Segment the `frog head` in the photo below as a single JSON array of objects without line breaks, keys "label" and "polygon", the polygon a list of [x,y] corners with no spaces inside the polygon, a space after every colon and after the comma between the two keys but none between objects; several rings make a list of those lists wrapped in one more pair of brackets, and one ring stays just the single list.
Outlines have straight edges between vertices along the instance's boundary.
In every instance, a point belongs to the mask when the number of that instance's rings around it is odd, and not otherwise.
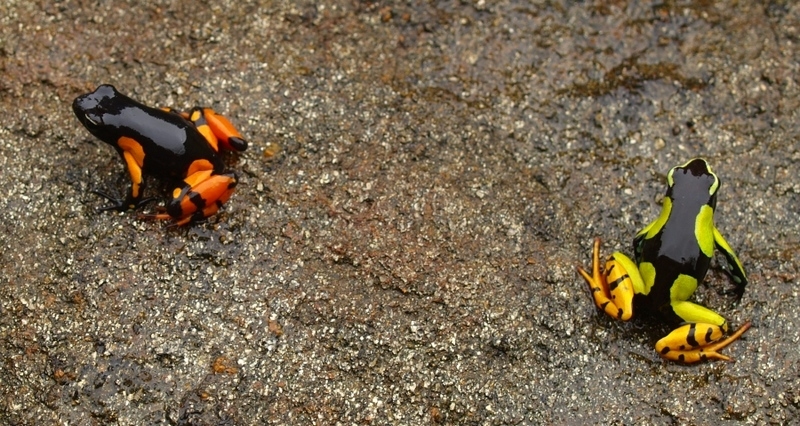
[{"label": "frog head", "polygon": [[708,205],[712,209],[716,208],[717,194],[720,184],[720,180],[713,172],[709,164],[703,158],[696,158],[691,160],[683,165],[672,168],[669,172],[667,177],[668,185],[666,196],[674,200],[680,199],[687,205]]},{"label": "frog head", "polygon": [[104,141],[111,140],[116,126],[111,124],[111,116],[120,114],[120,103],[118,99],[123,96],[112,85],[101,85],[93,92],[77,97],[73,102],[72,107],[75,114],[79,121],[95,136]]}]

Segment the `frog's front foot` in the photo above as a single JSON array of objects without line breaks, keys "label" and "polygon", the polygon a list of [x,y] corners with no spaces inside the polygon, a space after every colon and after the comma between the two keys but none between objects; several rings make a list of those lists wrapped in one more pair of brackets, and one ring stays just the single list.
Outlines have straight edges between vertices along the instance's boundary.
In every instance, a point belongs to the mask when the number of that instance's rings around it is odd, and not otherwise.
[{"label": "frog's front foot", "polygon": [[731,358],[718,352],[740,337],[752,326],[749,320],[727,338],[720,340],[725,333],[726,325],[720,326],[704,323],[692,323],[686,324],[674,330],[656,343],[656,350],[660,356],[666,359],[686,363],[694,363],[711,359],[732,361]]},{"label": "frog's front foot", "polygon": [[125,199],[121,199],[111,195],[106,192],[98,190],[92,190],[91,192],[112,202],[112,204],[108,206],[99,208],[96,210],[99,212],[114,210],[122,212],[138,208],[138,207],[155,200],[155,197],[149,197],[137,200],[129,197]]}]

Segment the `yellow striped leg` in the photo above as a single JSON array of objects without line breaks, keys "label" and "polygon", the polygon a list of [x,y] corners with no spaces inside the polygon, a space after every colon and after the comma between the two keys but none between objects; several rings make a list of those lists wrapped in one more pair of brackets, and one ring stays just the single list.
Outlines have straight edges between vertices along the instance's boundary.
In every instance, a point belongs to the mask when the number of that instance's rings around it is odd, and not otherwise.
[{"label": "yellow striped leg", "polygon": [[656,343],[656,350],[660,356],[666,359],[686,363],[694,363],[711,359],[733,361],[730,357],[721,354],[717,352],[736,340],[751,327],[751,323],[747,322],[726,339],[720,340],[727,330],[727,323],[723,323],[722,327],[716,325],[704,323],[692,323],[686,324],[674,330]]},{"label": "yellow striped leg", "polygon": [[596,306],[611,317],[625,321],[629,320],[632,316],[633,311],[632,307],[633,303],[634,287],[628,269],[633,267],[636,277],[640,277],[632,261],[620,253],[614,253],[607,261],[601,274],[600,267],[600,238],[595,238],[593,248],[592,274],[591,275],[580,266],[576,269],[589,285]]}]

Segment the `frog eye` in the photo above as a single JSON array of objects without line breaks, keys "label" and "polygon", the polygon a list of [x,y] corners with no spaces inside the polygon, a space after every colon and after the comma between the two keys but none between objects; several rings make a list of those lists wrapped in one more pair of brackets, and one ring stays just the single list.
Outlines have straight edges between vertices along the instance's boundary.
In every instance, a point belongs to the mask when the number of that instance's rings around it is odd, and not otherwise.
[{"label": "frog eye", "polygon": [[88,114],[84,114],[84,117],[87,122],[95,126],[99,126],[101,124],[98,117],[92,115],[87,113]]}]

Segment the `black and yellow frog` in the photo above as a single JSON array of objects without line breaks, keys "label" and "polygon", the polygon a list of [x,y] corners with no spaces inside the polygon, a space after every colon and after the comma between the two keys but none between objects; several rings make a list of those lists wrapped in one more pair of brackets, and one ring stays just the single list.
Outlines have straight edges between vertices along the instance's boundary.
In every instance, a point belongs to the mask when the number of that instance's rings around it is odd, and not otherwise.
[{"label": "black and yellow frog", "polygon": [[736,291],[739,296],[743,294],[747,281],[743,266],[728,243],[714,225],[713,218],[720,182],[705,160],[698,158],[670,170],[667,177],[668,185],[660,216],[639,232],[633,240],[635,262],[620,252],[612,253],[601,273],[600,266],[600,238],[596,239],[593,246],[593,262],[591,275],[578,265],[578,271],[588,283],[596,305],[608,315],[621,320],[629,320],[633,313],[651,315],[670,324],[680,325],[656,343],[655,350],[665,359],[688,363],[692,363],[708,359],[731,360],[718,352],[741,336],[751,325],[747,322],[725,339],[729,323],[719,314],[689,300],[705,276],[715,249],[720,250],[727,259],[729,274],[736,285]]},{"label": "black and yellow frog", "polygon": [[195,107],[188,112],[177,112],[167,108],[158,109],[146,106],[120,93],[112,85],[101,85],[93,92],[77,97],[72,104],[74,113],[86,129],[99,139],[113,146],[125,162],[131,181],[131,187],[125,199],[121,200],[99,191],[94,192],[115,203],[103,210],[115,209],[121,211],[133,209],[150,199],[142,199],[144,172],[170,181],[176,186],[163,214],[139,215],[144,218],[161,219],[173,219],[178,226],[213,215],[232,193],[237,182],[236,174],[225,170],[220,150],[243,151],[247,148],[247,142],[227,119],[208,108]]}]

